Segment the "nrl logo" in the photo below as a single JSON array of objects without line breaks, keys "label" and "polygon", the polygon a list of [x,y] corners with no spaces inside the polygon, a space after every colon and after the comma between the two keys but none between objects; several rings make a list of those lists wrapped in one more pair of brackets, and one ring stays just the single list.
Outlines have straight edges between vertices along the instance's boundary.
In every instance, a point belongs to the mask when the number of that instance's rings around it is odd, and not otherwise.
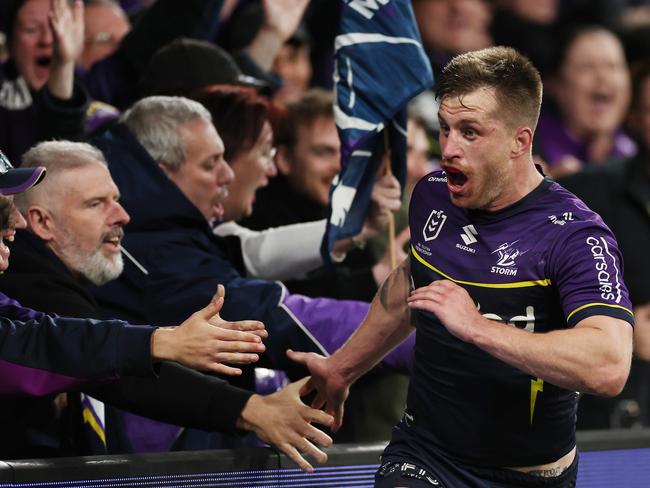
[{"label": "nrl logo", "polygon": [[423,230],[423,236],[425,241],[429,241],[433,240],[437,238],[447,218],[443,211],[433,210],[432,211],[427,220]]}]

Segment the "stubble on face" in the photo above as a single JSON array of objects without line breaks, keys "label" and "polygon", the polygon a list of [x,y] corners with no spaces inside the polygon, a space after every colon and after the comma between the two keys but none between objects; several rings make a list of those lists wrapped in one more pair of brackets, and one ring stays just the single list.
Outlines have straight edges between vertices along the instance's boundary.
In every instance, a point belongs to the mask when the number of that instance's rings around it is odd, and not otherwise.
[{"label": "stubble on face", "polygon": [[[511,143],[512,123],[499,107],[498,100],[493,89],[482,88],[468,94],[446,98],[442,101],[440,110],[441,122],[449,132],[444,138],[453,137],[452,149],[443,147],[442,167],[447,171],[448,178],[452,184],[449,188],[450,199],[454,205],[467,209],[496,210],[506,205],[501,203],[513,180],[512,176],[513,166],[509,160],[508,149]],[[447,141],[443,146],[451,142]]]}]

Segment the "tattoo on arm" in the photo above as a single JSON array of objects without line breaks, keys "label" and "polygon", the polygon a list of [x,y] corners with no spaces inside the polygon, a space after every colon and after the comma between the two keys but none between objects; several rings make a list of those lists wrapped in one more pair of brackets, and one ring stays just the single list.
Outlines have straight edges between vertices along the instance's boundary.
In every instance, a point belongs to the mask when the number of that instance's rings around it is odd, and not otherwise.
[{"label": "tattoo on arm", "polygon": [[542,469],[529,471],[526,473],[531,475],[549,478],[552,477],[556,477],[560,475],[567,468],[557,467]]},{"label": "tattoo on arm", "polygon": [[406,309],[406,299],[408,296],[411,288],[410,271],[410,263],[408,258],[395,268],[382,284],[377,293],[377,295],[382,306],[387,312],[392,313],[401,309]]}]

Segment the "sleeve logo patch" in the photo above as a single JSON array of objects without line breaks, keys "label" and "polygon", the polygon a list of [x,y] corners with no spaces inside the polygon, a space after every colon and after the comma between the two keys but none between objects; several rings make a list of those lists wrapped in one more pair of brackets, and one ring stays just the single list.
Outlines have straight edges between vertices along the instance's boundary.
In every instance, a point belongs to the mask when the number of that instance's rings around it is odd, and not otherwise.
[{"label": "sleeve logo patch", "polygon": [[610,251],[607,243],[604,238],[598,238],[591,236],[586,239],[587,246],[590,246],[590,250],[593,258],[598,284],[602,299],[615,302],[620,303],[622,297],[621,290],[621,285],[618,278],[619,272],[616,264],[616,260]]}]

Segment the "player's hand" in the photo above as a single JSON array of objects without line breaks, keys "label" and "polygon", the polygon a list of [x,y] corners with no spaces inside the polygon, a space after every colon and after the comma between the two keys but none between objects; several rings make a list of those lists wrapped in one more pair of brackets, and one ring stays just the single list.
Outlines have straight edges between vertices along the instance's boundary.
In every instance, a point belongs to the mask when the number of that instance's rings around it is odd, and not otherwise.
[{"label": "player's hand", "polygon": [[237,423],[238,428],[254,431],[264,442],[274,445],[297,464],[302,469],[307,472],[313,472],[313,467],[303,456],[309,456],[321,464],[327,462],[327,455],[317,447],[327,447],[332,444],[332,440],[329,436],[313,426],[312,422],[331,427],[334,418],[324,412],[305,405],[300,398],[300,392],[310,379],[307,377],[297,382],[291,383],[281,391],[265,396],[255,395],[251,396],[241,413]]},{"label": "player's hand", "polygon": [[[238,375],[242,373],[241,369],[228,366],[225,364],[249,364],[255,362],[259,359],[258,354],[264,352],[265,348],[262,342],[260,325],[251,321],[235,322],[229,323],[229,328],[214,325],[210,322],[215,320],[224,303],[224,297],[218,292],[204,309],[194,313],[178,327],[162,328],[155,330],[152,339],[152,356],[157,359],[176,361],[194,369],[207,370],[229,375]],[[252,326],[255,330],[249,331]]]},{"label": "player's hand", "polygon": [[479,312],[474,302],[465,289],[450,280],[437,280],[428,285],[413,290],[407,299],[409,308],[423,310],[433,313],[448,330],[453,335],[466,342],[470,342],[472,337],[472,330],[479,325],[481,321],[486,320]]},{"label": "player's hand", "polygon": [[295,352],[297,351],[287,350],[287,355],[291,360],[304,365],[309,369],[311,376],[310,380],[304,384],[300,392],[300,396],[305,396],[314,391],[317,392],[311,406],[318,409],[325,407],[325,412],[333,416],[334,420],[332,426],[332,430],[336,433],[342,424],[344,412],[344,403],[348,396],[349,392],[349,385],[344,382],[342,378],[331,366],[331,359],[315,353]]}]

